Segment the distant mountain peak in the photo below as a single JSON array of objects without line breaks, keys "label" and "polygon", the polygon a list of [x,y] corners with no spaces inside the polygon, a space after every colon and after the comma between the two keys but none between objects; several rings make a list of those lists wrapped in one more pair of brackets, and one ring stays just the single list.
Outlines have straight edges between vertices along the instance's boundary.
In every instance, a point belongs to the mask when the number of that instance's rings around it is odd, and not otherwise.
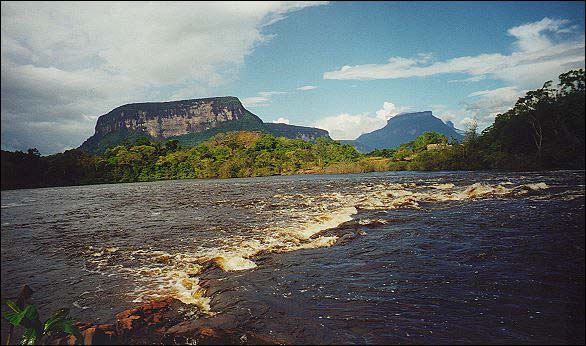
[{"label": "distant mountain peak", "polygon": [[437,132],[445,135],[450,138],[461,140],[462,136],[455,128],[452,122],[451,126],[433,115],[432,111],[421,111],[417,112],[401,113],[389,119],[385,127],[369,133],[363,134],[356,139],[355,143],[357,148],[362,151],[370,151],[376,149],[393,148],[413,140],[425,132]]},{"label": "distant mountain peak", "polygon": [[387,120],[387,124],[390,121],[394,119],[411,118],[434,117],[433,116],[432,111],[422,111],[418,112],[403,112],[396,115],[392,117]]},{"label": "distant mountain peak", "polygon": [[432,111],[428,111],[430,110],[426,111],[412,112],[405,112],[401,113],[394,117],[401,116],[433,116],[433,115]]},{"label": "distant mountain peak", "polygon": [[453,129],[454,129],[455,132],[463,136],[464,136],[465,132],[466,131],[456,128],[453,122],[449,120],[445,121],[446,125]]}]

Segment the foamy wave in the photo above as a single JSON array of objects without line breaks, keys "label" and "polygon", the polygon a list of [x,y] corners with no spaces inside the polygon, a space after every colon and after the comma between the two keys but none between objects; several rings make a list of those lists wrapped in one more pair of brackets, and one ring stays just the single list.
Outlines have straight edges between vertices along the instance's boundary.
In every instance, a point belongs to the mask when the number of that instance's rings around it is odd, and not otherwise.
[{"label": "foamy wave", "polygon": [[345,222],[352,220],[352,215],[357,213],[356,207],[348,207],[335,211],[328,215],[323,214],[311,217],[295,225],[281,229],[277,228],[267,229],[262,239],[250,239],[241,242],[238,247],[229,251],[212,251],[200,259],[205,262],[212,262],[225,271],[233,271],[253,269],[258,265],[249,259],[261,253],[294,251],[299,249],[316,248],[330,246],[334,244],[337,237],[313,237],[317,234],[328,229],[334,228]]},{"label": "foamy wave", "polygon": [[[516,185],[508,183],[497,184],[477,183],[465,186],[457,186],[452,183],[440,183],[429,185],[386,183],[382,184],[358,185],[340,192],[316,194],[307,193],[275,194],[272,200],[252,203],[248,206],[267,221],[267,225],[246,233],[235,232],[227,237],[219,239],[210,247],[200,247],[189,253],[171,253],[149,249],[125,250],[115,246],[108,246],[98,249],[90,247],[86,253],[91,270],[102,272],[122,272],[135,278],[138,288],[130,295],[137,301],[172,296],[187,304],[198,306],[203,312],[210,312],[210,298],[205,296],[205,291],[200,285],[199,276],[204,269],[213,266],[225,271],[252,270],[262,263],[256,263],[254,258],[263,253],[280,253],[305,249],[312,249],[333,246],[338,242],[338,236],[322,235],[323,231],[334,228],[352,220],[358,209],[377,210],[386,210],[404,208],[419,208],[429,203],[523,196],[532,191],[537,193],[550,187],[544,183]],[[385,219],[359,219],[358,225],[387,224]],[[124,263],[115,265],[111,263]]]},{"label": "foamy wave", "polygon": [[[325,247],[334,245],[337,240],[337,236],[315,236],[320,232],[337,226],[352,219],[352,215],[357,213],[356,207],[348,207],[335,211],[328,215],[322,214],[311,215],[303,221],[284,229],[274,228],[265,230],[265,236],[261,239],[243,239],[237,242],[230,238],[230,245],[220,243],[217,248],[204,249],[200,252],[189,254],[182,253],[172,254],[166,252],[141,249],[129,252],[122,251],[117,247],[106,247],[102,249],[89,248],[88,252],[89,256],[88,262],[92,263],[100,271],[110,271],[114,270],[132,275],[140,285],[131,294],[136,302],[171,296],[185,303],[197,306],[204,312],[210,312],[210,298],[205,296],[205,291],[199,284],[198,276],[206,265],[210,263],[225,271],[235,271],[254,269],[257,265],[251,258],[261,253],[296,251],[294,250]],[[138,265],[131,267],[125,267],[121,265],[114,267],[110,265],[111,259],[119,255],[122,263],[126,259],[138,261]]]},{"label": "foamy wave", "polygon": [[471,199],[511,196],[521,196],[527,193],[527,191],[535,191],[549,189],[548,185],[544,183],[528,184],[513,187],[508,184],[498,184],[476,183],[471,185],[457,188],[454,184],[437,184],[423,187],[432,189],[399,189],[395,186],[382,191],[375,191],[360,195],[357,199],[356,206],[362,209],[374,209],[419,208],[421,202],[436,202],[459,201]]},{"label": "foamy wave", "polygon": [[210,298],[205,296],[205,291],[199,284],[199,279],[190,277],[187,273],[179,271],[173,271],[170,274],[169,280],[174,280],[173,288],[175,291],[175,297],[186,304],[192,304],[197,306],[204,311],[210,311]]},{"label": "foamy wave", "polygon": [[358,223],[360,224],[358,225],[365,225],[382,224],[387,224],[388,222],[387,220],[381,219],[360,219]]},{"label": "foamy wave", "polygon": [[542,182],[533,184],[528,184],[522,185],[532,190],[536,190],[534,191],[540,190],[547,189],[550,187],[545,183]]},{"label": "foamy wave", "polygon": [[212,259],[212,261],[218,265],[222,270],[227,271],[234,271],[245,270],[252,269],[258,266],[252,261],[243,257],[237,255],[225,254],[226,255],[219,256]]},{"label": "foamy wave", "polygon": [[452,183],[446,183],[442,184],[435,184],[428,186],[431,188],[442,190],[452,189],[456,186]]},{"label": "foamy wave", "polygon": [[295,236],[299,237],[299,239],[304,240],[308,239],[312,236],[322,231],[336,227],[345,222],[352,220],[352,215],[357,214],[357,209],[353,206],[344,208],[327,215],[320,215],[316,223],[310,223],[297,227],[293,227],[289,230],[285,230],[285,233],[289,233]]}]

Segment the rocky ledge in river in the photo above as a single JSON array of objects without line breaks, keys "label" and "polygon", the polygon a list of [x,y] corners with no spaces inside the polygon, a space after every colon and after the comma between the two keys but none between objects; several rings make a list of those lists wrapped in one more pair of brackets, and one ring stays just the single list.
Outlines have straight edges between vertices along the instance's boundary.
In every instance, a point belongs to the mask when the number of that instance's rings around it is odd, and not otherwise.
[{"label": "rocky ledge in river", "polygon": [[[186,319],[184,312],[189,307],[176,299],[170,298],[163,300],[146,303],[135,308],[123,311],[116,315],[116,322],[112,324],[101,324],[97,325],[79,322],[75,325],[80,329],[83,345],[109,345],[130,344],[134,345],[163,344],[171,345],[176,344],[221,345],[244,345],[251,344],[258,345],[283,344],[283,342],[251,332],[236,329],[232,330],[221,329],[216,327],[212,319],[201,318],[197,319]],[[79,344],[73,335],[57,334],[48,339],[46,344],[55,345],[70,345]]]}]

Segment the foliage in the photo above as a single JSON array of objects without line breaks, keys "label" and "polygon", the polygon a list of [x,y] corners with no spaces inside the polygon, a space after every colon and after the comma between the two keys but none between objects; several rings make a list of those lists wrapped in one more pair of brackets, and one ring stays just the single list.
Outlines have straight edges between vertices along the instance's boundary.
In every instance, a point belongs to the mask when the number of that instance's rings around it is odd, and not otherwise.
[{"label": "foliage", "polygon": [[384,148],[386,149],[375,149],[366,155],[368,156],[379,157],[392,158],[394,154],[395,154],[397,150],[395,149],[390,149]]},{"label": "foliage", "polygon": [[23,327],[25,330],[21,338],[21,345],[35,345],[41,342],[42,338],[56,332],[62,332],[76,336],[76,341],[81,342],[82,338],[80,332],[74,325],[74,320],[67,318],[70,309],[60,309],[54,312],[45,322],[41,322],[39,318],[39,314],[35,306],[31,305],[27,305],[22,309],[13,301],[7,300],[6,305],[13,311],[4,314],[4,317],[8,322],[17,327]]},{"label": "foliage", "polygon": [[111,183],[194,178],[225,178],[312,173],[350,173],[393,170],[467,170],[490,169],[521,170],[560,169],[584,169],[584,117],[585,84],[584,70],[574,70],[560,75],[558,87],[553,87],[551,81],[520,98],[512,109],[497,116],[493,124],[478,135],[475,125],[469,129],[462,143],[450,142],[446,136],[435,132],[427,132],[414,140],[395,149],[378,149],[366,155],[360,154],[351,144],[344,144],[325,138],[319,138],[314,142],[272,136],[260,128],[256,131],[239,131],[245,128],[250,129],[250,124],[261,124],[250,115],[244,117],[240,125],[234,123],[189,137],[176,137],[164,143],[136,134],[129,136],[125,144],[109,148],[101,155],[92,155],[76,149],[42,158],[34,148],[25,153],[2,151],[2,189],[101,183]]},{"label": "foliage", "polygon": [[82,146],[87,151],[92,154],[101,154],[111,147],[119,144],[128,145],[137,141],[151,140],[151,137],[143,132],[139,131],[135,131],[124,129],[108,133],[98,139],[93,137],[87,140]]},{"label": "foliage", "polygon": [[407,170],[467,170],[490,169],[513,170],[568,169],[584,169],[585,163],[584,143],[585,133],[585,74],[583,69],[566,72],[559,76],[559,84],[554,88],[551,81],[546,82],[542,88],[528,92],[516,102],[513,108],[502,114],[497,115],[494,123],[478,135],[475,123],[470,127],[462,143],[451,143],[433,150],[425,150],[428,144],[449,142],[439,134],[427,133],[413,141],[402,145],[395,150],[375,151],[371,155],[391,158],[395,162],[403,162]]},{"label": "foliage", "polygon": [[552,87],[552,81],[546,82],[541,89],[530,91],[517,101],[514,107],[505,113],[497,115],[494,124],[485,130],[477,140],[477,149],[490,158],[489,168],[523,169],[528,168],[540,169],[553,168],[584,168],[584,102],[585,96],[584,79],[584,70],[580,69],[561,74],[559,78],[560,82],[556,88]]},{"label": "foliage", "polygon": [[[45,157],[39,157],[31,154],[2,152],[3,157],[2,180],[3,188],[11,188],[67,185],[97,183],[112,183],[193,178],[231,178],[238,177],[297,174],[309,170],[322,171],[325,166],[334,163],[346,163],[357,162],[361,156],[353,146],[341,144],[330,139],[320,138],[314,143],[302,140],[277,137],[265,133],[240,131],[221,133],[196,146],[185,148],[180,147],[178,140],[169,140],[165,144],[145,138],[139,138],[132,144],[116,146],[108,149],[101,155],[91,155],[76,149]],[[35,175],[22,180],[16,171],[35,172]]]},{"label": "foliage", "polygon": [[171,139],[177,140],[181,146],[186,147],[197,145],[207,140],[220,133],[238,131],[252,131],[269,132],[261,121],[251,113],[247,112],[239,120],[220,123],[218,126],[201,132],[193,133],[172,137]]}]

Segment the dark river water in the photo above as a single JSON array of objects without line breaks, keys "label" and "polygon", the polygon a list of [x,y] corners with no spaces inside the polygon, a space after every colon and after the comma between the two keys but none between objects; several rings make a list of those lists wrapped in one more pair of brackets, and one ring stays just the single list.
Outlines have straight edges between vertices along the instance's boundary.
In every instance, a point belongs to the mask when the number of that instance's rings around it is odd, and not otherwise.
[{"label": "dark river water", "polygon": [[32,300],[44,313],[65,306],[78,321],[111,322],[115,314],[140,302],[172,296],[190,305],[189,318],[213,318],[225,328],[244,328],[289,343],[375,344],[380,343],[584,343],[585,203],[583,171],[523,173],[465,172],[416,173],[412,172],[213,180],[194,180],[1,191],[1,299],[14,298],[25,283],[35,291]]}]

